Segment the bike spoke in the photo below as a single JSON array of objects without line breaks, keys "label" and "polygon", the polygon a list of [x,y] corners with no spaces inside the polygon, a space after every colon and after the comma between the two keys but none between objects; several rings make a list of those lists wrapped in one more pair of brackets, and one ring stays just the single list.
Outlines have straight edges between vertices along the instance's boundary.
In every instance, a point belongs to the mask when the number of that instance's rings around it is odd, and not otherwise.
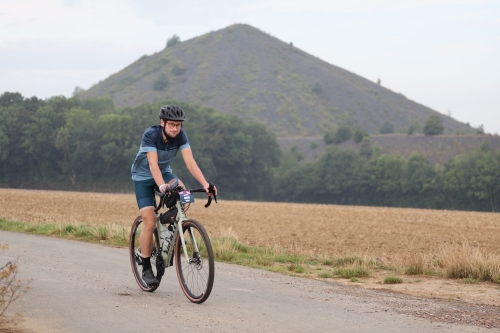
[{"label": "bike spoke", "polygon": [[[130,259],[133,273],[137,283],[142,290],[150,292],[156,290],[157,286],[150,286],[143,281],[142,276],[142,271],[143,263],[141,251],[139,243],[139,239],[142,229],[142,220],[139,216],[134,222],[131,232],[130,237],[129,252],[130,250]],[[153,246],[151,254],[151,264],[154,275],[160,280],[162,274],[159,274],[159,269],[164,269],[161,267],[159,268],[157,264],[158,252],[159,245],[156,230],[153,236]]]},{"label": "bike spoke", "polygon": [[179,280],[182,288],[187,297],[193,302],[200,303],[207,299],[212,289],[214,274],[214,269],[213,256],[209,238],[202,226],[197,221],[189,220],[185,223],[184,238],[186,241],[186,249],[189,255],[189,259],[186,259],[182,246],[178,244],[177,249],[181,251],[176,253],[178,261],[177,268]]},{"label": "bike spoke", "polygon": [[[185,279],[187,283],[191,285],[191,291],[195,294],[201,296],[203,293],[208,280],[208,273],[205,269],[199,270],[196,266],[196,264],[188,264],[183,270]],[[196,288],[194,287],[196,283]]]}]

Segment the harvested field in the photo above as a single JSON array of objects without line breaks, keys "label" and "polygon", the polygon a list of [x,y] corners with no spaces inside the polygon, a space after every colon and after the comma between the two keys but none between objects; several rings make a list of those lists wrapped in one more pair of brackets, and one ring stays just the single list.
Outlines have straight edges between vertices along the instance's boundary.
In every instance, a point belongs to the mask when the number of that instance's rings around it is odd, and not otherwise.
[{"label": "harvested field", "polygon": [[[434,255],[440,247],[454,242],[466,240],[470,245],[494,253],[500,254],[500,214],[490,213],[391,208],[256,202],[230,201],[221,200],[206,210],[203,206],[205,199],[201,198],[188,210],[188,216],[202,221],[210,234],[231,227],[241,241],[253,245],[288,248],[300,252],[326,256],[353,254],[390,258],[396,255],[412,255],[416,253]],[[8,189],[0,189],[0,218],[8,220],[36,223],[88,223],[98,225],[106,225],[112,223],[130,225],[138,214],[134,196],[127,194],[110,194],[54,191],[32,191]]]},{"label": "harvested field", "polygon": [[[266,203],[219,200],[218,204],[213,203],[209,209],[204,208],[205,198],[201,198],[189,208],[187,216],[202,221],[208,232],[213,236],[224,234],[229,230],[245,243],[265,247],[285,249],[295,253],[323,258],[328,258],[355,255],[396,267],[402,267],[421,262],[423,269],[434,269],[428,265],[437,258],[448,260],[464,261],[466,265],[472,264],[491,267],[496,279],[500,279],[500,214],[489,213],[370,207],[277,203]],[[0,189],[0,219],[29,222],[34,224],[55,223],[82,223],[96,225],[120,224],[129,227],[138,213],[134,195],[49,191],[32,191],[8,189]],[[386,289],[413,295],[451,299],[482,304],[499,305],[500,289],[498,283],[472,281],[466,282],[459,279],[444,279],[418,273],[407,274],[400,270],[376,271],[369,277],[353,282],[347,279],[334,279],[337,282],[375,289]],[[404,275],[403,283],[391,285],[381,283],[385,277],[393,274]]]}]

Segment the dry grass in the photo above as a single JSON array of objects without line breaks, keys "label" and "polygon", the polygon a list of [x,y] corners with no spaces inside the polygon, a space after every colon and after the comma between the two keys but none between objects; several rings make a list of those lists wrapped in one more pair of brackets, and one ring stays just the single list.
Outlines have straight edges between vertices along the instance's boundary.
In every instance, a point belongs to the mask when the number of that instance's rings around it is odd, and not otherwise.
[{"label": "dry grass", "polygon": [[[30,289],[29,284],[22,281],[17,278],[18,270],[17,261],[10,261],[0,266],[0,322],[3,320],[5,311],[8,309],[11,304],[24,294]],[[8,244],[0,244],[0,255],[4,250],[8,248]]]},{"label": "dry grass", "polygon": [[438,265],[443,268],[445,276],[451,278],[469,279],[483,281],[491,281],[496,283],[500,283],[500,254],[488,252],[487,250],[475,247],[471,247],[467,241],[462,241],[442,247],[439,256]]},{"label": "dry grass", "polygon": [[[188,211],[188,216],[200,220],[216,242],[215,246],[218,256],[230,260],[236,258],[235,250],[245,253],[247,246],[259,246],[282,255],[289,253],[318,258],[333,266],[389,269],[407,275],[431,274],[438,271],[448,277],[477,279],[500,283],[500,214],[488,213],[326,205],[246,202],[221,200],[207,209],[203,208],[204,199],[199,199]],[[99,226],[118,238],[128,237],[128,230],[138,213],[134,196],[126,194],[110,194],[0,189],[0,218],[7,220],[24,221],[34,224],[57,223],[63,228],[69,225],[89,224],[99,232]],[[269,265],[269,258],[263,253],[260,265]],[[304,266],[300,263],[295,263],[290,270],[295,272]],[[350,263],[339,263],[338,260],[355,260]],[[332,274],[343,273],[338,270]],[[346,276],[352,273],[345,271]]]}]

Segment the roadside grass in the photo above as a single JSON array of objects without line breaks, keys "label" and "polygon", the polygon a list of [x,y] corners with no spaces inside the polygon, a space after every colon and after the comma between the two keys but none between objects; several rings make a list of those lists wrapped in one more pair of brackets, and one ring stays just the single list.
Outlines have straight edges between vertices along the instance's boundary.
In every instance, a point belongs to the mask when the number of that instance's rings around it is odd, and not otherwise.
[{"label": "roadside grass", "polygon": [[333,273],[329,271],[325,271],[318,273],[318,277],[321,278],[325,278],[325,279],[329,278],[333,278]]},{"label": "roadside grass", "polygon": [[341,267],[334,270],[334,274],[342,278],[348,279],[357,278],[368,277],[370,276],[370,272],[367,268],[360,266],[356,267]]},{"label": "roadside grass", "polygon": [[500,254],[488,253],[480,249],[473,247],[466,241],[451,244],[445,247],[441,247],[440,254],[440,263],[442,267],[444,276],[448,278],[459,279],[469,279],[481,281],[490,281],[500,284]]},{"label": "roadside grass", "polygon": [[[262,269],[289,275],[325,279],[333,279],[338,278],[349,279],[353,282],[358,282],[360,278],[369,277],[376,271],[393,271],[401,275],[439,276],[445,278],[460,279],[465,283],[471,284],[486,281],[500,284],[500,255],[487,253],[464,242],[449,244],[441,247],[435,257],[429,258],[420,254],[415,254],[404,257],[394,256],[390,261],[382,258],[370,258],[357,255],[349,255],[333,257],[320,257],[302,253],[298,249],[294,251],[277,246],[269,247],[252,246],[241,242],[233,230],[229,228],[225,230],[220,230],[210,235],[215,258],[218,261]],[[128,246],[130,230],[128,226],[117,224],[110,224],[103,226],[96,226],[88,224],[65,223],[56,223],[32,224],[25,222],[17,222],[0,219],[0,230],[6,230],[64,238],[124,247]],[[402,283],[402,279],[394,276],[389,276],[384,279],[384,284]]]},{"label": "roadside grass", "polygon": [[106,226],[95,226],[87,224],[80,224],[76,223],[66,224],[58,223],[36,224],[32,224],[25,222],[20,222],[8,221],[0,219],[0,230],[4,230],[20,232],[57,237],[61,238],[72,239],[90,242],[101,243],[118,246],[127,246],[128,244],[130,230],[122,225],[116,224],[110,224]]},{"label": "roadside grass", "polygon": [[403,283],[403,279],[401,277],[391,276],[387,276],[386,278],[385,276],[383,283],[386,284],[396,284]]},{"label": "roadside grass", "polygon": [[477,279],[471,278],[465,278],[461,280],[466,284],[477,284],[479,281]]}]

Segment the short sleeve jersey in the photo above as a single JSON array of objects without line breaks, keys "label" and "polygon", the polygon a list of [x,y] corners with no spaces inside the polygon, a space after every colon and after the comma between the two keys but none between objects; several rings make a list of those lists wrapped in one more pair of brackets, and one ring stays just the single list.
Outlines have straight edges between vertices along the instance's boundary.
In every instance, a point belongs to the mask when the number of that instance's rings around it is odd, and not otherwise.
[{"label": "short sleeve jersey", "polygon": [[147,180],[153,178],[149,166],[146,154],[148,152],[157,152],[158,156],[158,163],[161,173],[172,172],[170,164],[173,160],[179,151],[190,148],[188,138],[183,128],[175,138],[164,143],[162,136],[162,128],[159,124],[148,128],[143,135],[139,151],[131,167],[132,180],[137,181]]}]

